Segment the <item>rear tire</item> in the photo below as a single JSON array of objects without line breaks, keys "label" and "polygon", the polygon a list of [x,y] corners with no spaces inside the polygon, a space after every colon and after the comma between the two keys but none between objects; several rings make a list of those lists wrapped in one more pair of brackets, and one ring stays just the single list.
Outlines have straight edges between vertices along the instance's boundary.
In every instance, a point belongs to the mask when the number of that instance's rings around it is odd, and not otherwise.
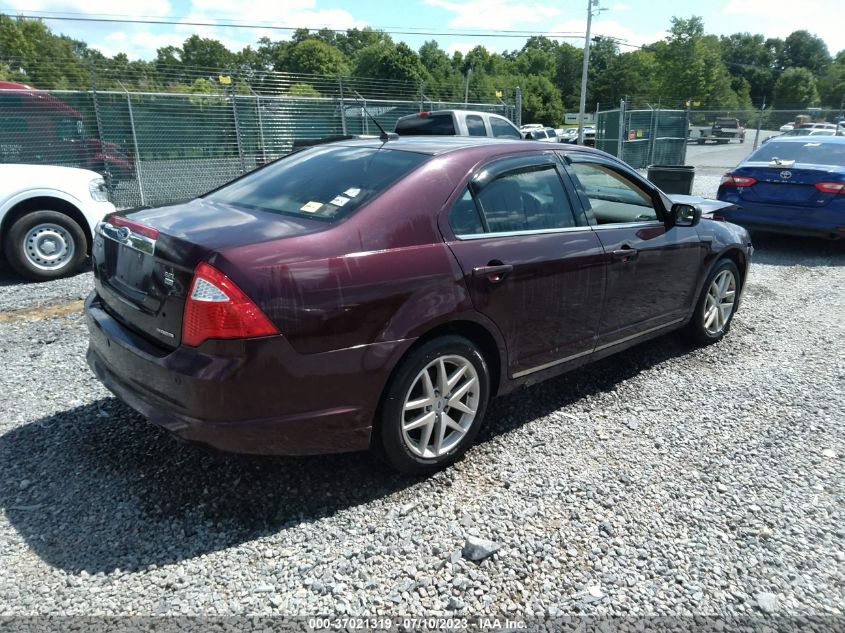
[{"label": "rear tire", "polygon": [[738,268],[732,260],[726,258],[718,261],[709,274],[698,299],[692,319],[687,327],[688,333],[695,342],[704,345],[708,345],[719,341],[730,329],[733,317],[736,311],[741,292],[741,282]]},{"label": "rear tire", "polygon": [[60,212],[49,210],[38,210],[27,213],[13,223],[5,236],[4,245],[4,253],[11,267],[21,276],[34,281],[46,281],[70,275],[78,269],[86,258],[87,243],[84,231],[72,218]]},{"label": "rear tire", "polygon": [[478,348],[467,339],[457,336],[444,336],[425,343],[404,359],[386,389],[377,424],[376,440],[382,457],[395,469],[412,474],[427,474],[443,468],[459,459],[472,443],[482,424],[489,396],[489,373],[487,365]]}]

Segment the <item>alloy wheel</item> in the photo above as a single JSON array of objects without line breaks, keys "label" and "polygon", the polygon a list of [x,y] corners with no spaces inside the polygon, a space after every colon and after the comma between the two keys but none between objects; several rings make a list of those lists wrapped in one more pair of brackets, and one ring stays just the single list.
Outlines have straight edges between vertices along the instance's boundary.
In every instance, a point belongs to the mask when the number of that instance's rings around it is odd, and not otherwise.
[{"label": "alloy wheel", "polygon": [[727,325],[733,311],[736,292],[736,279],[732,271],[727,269],[719,272],[710,284],[703,308],[703,327],[709,335],[714,336],[722,332]]},{"label": "alloy wheel", "polygon": [[472,426],[480,405],[481,387],[477,371],[469,359],[456,355],[443,355],[431,361],[414,379],[404,401],[401,424],[402,438],[407,448],[416,456],[425,459],[436,459],[446,454],[458,445]]}]

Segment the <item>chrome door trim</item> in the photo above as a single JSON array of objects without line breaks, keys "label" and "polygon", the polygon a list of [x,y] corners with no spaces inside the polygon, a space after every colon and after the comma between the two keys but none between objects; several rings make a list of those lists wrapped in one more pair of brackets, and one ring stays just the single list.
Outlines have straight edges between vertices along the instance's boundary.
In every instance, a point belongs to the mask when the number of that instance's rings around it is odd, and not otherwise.
[{"label": "chrome door trim", "polygon": [[654,332],[658,330],[672,326],[684,320],[682,317],[674,320],[648,329],[626,337],[621,338],[589,350],[584,351],[564,358],[549,362],[532,368],[518,372],[512,374],[512,378],[515,379],[553,367],[608,348]]},{"label": "chrome door trim", "polygon": [[535,235],[564,233],[582,231],[588,231],[595,227],[587,226],[576,226],[572,227],[566,227],[551,229],[538,229],[518,231],[498,232],[492,232],[473,234],[464,234],[456,235],[457,240],[473,240],[489,238],[528,236]]}]

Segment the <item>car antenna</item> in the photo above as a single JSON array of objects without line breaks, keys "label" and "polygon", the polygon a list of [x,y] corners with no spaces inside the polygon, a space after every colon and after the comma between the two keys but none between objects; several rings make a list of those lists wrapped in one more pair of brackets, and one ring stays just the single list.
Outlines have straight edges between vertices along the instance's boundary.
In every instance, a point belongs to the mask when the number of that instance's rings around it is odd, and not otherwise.
[{"label": "car antenna", "polygon": [[368,110],[365,104],[366,102],[357,90],[353,90],[354,93],[361,102],[362,108],[371,121],[377,126],[381,133],[379,137],[380,140],[386,143],[390,140],[397,140],[399,136],[395,133],[387,133],[384,129]]}]

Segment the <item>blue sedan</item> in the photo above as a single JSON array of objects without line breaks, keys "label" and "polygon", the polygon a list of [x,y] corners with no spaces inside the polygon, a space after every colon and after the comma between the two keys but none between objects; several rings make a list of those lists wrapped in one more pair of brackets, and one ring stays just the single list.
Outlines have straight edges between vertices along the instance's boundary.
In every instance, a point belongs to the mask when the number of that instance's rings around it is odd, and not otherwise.
[{"label": "blue sedan", "polygon": [[735,205],[720,212],[726,220],[753,229],[774,232],[825,237],[845,237],[845,137],[818,137],[775,138],[752,153],[741,163],[723,176],[717,195],[718,199]]}]

